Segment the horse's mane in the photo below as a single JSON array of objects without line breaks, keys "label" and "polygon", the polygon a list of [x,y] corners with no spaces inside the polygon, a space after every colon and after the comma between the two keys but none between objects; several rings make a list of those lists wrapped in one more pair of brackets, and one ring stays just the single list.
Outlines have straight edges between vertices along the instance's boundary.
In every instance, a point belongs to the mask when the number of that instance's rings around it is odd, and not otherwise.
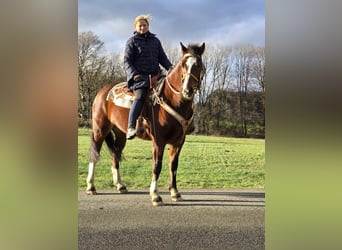
[{"label": "horse's mane", "polygon": [[201,55],[200,50],[201,52],[201,45],[197,44],[189,44],[188,47],[188,53],[192,53],[190,54],[199,56]]}]

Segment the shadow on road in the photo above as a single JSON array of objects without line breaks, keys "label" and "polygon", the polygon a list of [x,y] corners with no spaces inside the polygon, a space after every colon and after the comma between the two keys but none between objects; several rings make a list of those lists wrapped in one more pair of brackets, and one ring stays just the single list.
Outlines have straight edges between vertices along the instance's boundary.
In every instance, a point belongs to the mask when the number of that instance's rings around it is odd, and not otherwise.
[{"label": "shadow on road", "polygon": [[261,198],[259,199],[265,198],[265,193],[263,192],[181,192],[182,194],[191,195],[200,195],[211,196],[209,195],[218,196],[234,196],[252,198]]},{"label": "shadow on road", "polygon": [[163,205],[166,206],[183,206],[202,207],[206,207],[204,206],[211,207],[265,207],[265,205],[257,204],[231,204],[215,203],[211,203],[214,202],[209,200],[208,203],[183,203],[187,201],[185,201],[174,203],[167,203]]},{"label": "shadow on road", "polygon": [[[207,207],[214,206],[218,207],[219,206],[223,207],[227,206],[234,207],[265,207],[265,192],[250,192],[232,191],[228,192],[212,191],[185,191],[181,193],[184,200],[180,202],[165,203],[164,206],[209,206]],[[148,191],[139,191],[130,191],[126,194],[121,194],[114,192],[99,192],[98,195],[103,196],[111,195],[114,196],[150,196]],[[166,191],[163,191],[159,193],[163,197],[165,202],[170,193]]]}]

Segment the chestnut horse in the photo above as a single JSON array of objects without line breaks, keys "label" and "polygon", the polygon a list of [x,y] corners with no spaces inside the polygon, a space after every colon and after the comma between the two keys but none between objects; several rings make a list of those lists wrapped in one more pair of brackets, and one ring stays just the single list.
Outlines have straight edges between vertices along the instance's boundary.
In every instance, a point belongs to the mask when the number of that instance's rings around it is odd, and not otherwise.
[{"label": "chestnut horse", "polygon": [[[182,201],[181,194],[177,191],[176,177],[180,152],[185,141],[186,134],[188,134],[193,127],[193,104],[194,94],[199,90],[202,78],[204,74],[204,68],[201,57],[205,48],[204,42],[201,46],[192,44],[186,47],[181,43],[182,57],[171,71],[155,88],[151,88],[150,97],[145,103],[142,113],[144,120],[145,127],[136,134],[138,138],[152,140],[152,181],[150,187],[150,195],[154,206],[163,205],[163,201],[158,192],[158,179],[161,171],[164,149],[167,144],[169,147],[170,175],[169,190],[171,194],[172,201]],[[97,94],[94,100],[92,108],[92,129],[89,170],[87,178],[87,194],[96,194],[96,190],[94,184],[94,174],[95,164],[99,159],[101,147],[104,141],[105,141],[111,153],[113,181],[120,193],[126,193],[128,192],[121,180],[119,169],[119,164],[121,157],[122,151],[126,143],[126,135],[128,120],[129,108],[120,107],[111,102],[106,100],[107,95],[115,84],[108,84],[101,89]]]}]

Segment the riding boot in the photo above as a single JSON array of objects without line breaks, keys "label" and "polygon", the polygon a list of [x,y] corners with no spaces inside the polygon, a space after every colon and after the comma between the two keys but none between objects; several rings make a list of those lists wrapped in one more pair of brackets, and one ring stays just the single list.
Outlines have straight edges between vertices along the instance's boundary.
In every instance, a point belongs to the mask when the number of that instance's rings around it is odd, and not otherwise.
[{"label": "riding boot", "polygon": [[133,102],[132,106],[129,113],[128,126],[127,134],[126,135],[127,139],[133,139],[136,135],[136,123],[137,119],[141,112],[143,105],[143,101],[139,99],[135,99]]}]

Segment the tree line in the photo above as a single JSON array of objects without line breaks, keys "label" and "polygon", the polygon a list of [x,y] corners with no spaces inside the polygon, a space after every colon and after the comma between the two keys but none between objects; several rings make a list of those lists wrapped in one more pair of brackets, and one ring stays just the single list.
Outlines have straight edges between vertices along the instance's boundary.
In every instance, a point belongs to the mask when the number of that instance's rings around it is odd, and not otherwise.
[{"label": "tree line", "polygon": [[[200,90],[195,98],[195,133],[209,135],[219,135],[239,137],[256,137],[265,138],[265,47],[256,47],[251,45],[229,46],[210,44],[206,44],[206,50],[203,56],[203,62],[205,66],[205,73]],[[95,33],[89,31],[78,33],[78,70],[79,92],[78,107],[78,125],[82,127],[89,127],[91,123],[91,106],[97,92],[105,85],[109,83],[118,83],[126,80],[126,75],[123,66],[123,54],[113,53],[105,53],[104,44]],[[176,48],[166,45],[164,49],[171,62],[175,64],[181,56],[180,48]]]}]

